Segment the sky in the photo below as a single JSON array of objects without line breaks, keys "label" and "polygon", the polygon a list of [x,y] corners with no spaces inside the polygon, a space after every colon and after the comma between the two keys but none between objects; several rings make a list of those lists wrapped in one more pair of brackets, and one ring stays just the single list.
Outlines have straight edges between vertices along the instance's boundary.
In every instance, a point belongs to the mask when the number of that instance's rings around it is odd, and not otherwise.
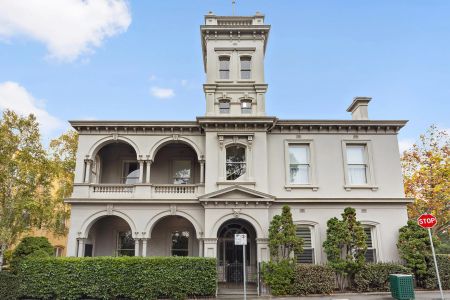
[{"label": "sky", "polygon": [[[205,113],[205,101],[202,86],[206,77],[203,70],[199,27],[203,22],[204,15],[211,11],[218,15],[232,15],[232,0],[130,0],[0,0],[0,110],[12,109],[22,114],[34,113],[40,122],[44,140],[55,138],[69,128],[68,120],[194,120]],[[448,131],[450,126],[450,0],[384,0],[372,1],[350,0],[236,0],[236,15],[254,15],[257,11],[262,12],[271,28],[265,60],[265,78],[270,87],[266,96],[267,115],[285,119],[351,119],[346,109],[355,96],[369,96],[373,98],[369,106],[369,118],[375,120],[410,120],[398,135],[401,150],[409,147],[432,123]]]}]

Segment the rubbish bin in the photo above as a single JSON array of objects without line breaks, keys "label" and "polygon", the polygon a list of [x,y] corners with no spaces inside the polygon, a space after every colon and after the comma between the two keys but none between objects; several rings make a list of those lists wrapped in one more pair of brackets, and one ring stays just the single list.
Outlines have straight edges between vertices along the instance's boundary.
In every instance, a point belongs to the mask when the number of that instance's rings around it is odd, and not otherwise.
[{"label": "rubbish bin", "polygon": [[406,300],[415,299],[414,289],[413,284],[413,279],[412,275],[402,274],[390,274],[389,277],[391,294],[393,298],[401,300]]}]

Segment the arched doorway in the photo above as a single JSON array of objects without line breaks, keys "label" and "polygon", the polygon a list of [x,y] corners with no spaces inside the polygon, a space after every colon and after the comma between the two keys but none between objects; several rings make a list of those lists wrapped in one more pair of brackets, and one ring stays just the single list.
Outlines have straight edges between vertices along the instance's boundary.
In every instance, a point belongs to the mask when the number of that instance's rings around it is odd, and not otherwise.
[{"label": "arched doorway", "polygon": [[95,222],[89,230],[88,236],[85,242],[84,256],[135,256],[135,241],[132,236],[132,231],[130,225],[123,219],[117,216],[105,216],[96,220]]},{"label": "arched doorway", "polygon": [[189,220],[181,216],[172,215],[174,216],[167,216],[162,218],[156,223],[152,229],[150,242],[147,249],[147,253],[151,256],[198,256],[199,252],[199,245],[195,228]]},{"label": "arched doorway", "polygon": [[[241,219],[233,219],[225,222],[219,229],[217,234],[218,238],[217,252],[218,262],[218,276],[221,287],[230,288],[240,288],[243,284],[243,267],[245,264],[246,270],[246,280],[249,287],[256,287],[257,277],[257,267],[256,232],[253,226],[248,221]],[[244,263],[242,246],[236,246],[234,243],[234,234],[247,234],[246,258]]]}]

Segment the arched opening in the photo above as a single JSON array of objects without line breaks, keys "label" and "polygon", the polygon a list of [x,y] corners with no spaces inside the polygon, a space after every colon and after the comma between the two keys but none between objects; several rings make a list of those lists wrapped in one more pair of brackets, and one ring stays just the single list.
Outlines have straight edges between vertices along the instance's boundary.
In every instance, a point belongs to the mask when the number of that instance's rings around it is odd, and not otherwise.
[{"label": "arched opening", "polygon": [[132,236],[132,231],[130,225],[123,219],[117,216],[105,216],[96,220],[90,229],[84,247],[85,247],[84,256],[135,256],[135,242]]},{"label": "arched opening", "polygon": [[168,143],[159,149],[155,156],[154,162],[152,163],[151,172],[152,183],[159,184],[193,184],[200,183],[200,165],[195,150],[190,146],[184,143]]},{"label": "arched opening", "polygon": [[[218,241],[217,249],[218,265],[218,272],[219,282],[221,282],[221,287],[232,288],[239,288],[243,283],[243,268],[245,265],[246,271],[246,280],[250,288],[253,286],[256,287],[257,273],[257,267],[256,230],[248,221],[236,218],[229,220],[222,224],[217,233]],[[244,259],[243,246],[235,246],[235,234],[247,234],[247,244],[245,247],[245,262]]]},{"label": "arched opening", "polygon": [[98,152],[93,162],[92,171],[91,182],[95,183],[110,184],[134,184],[139,182],[140,167],[135,149],[130,145],[121,141],[110,143],[102,147]]},{"label": "arched opening", "polygon": [[147,249],[147,253],[152,256],[199,256],[199,243],[197,237],[196,231],[192,223],[187,219],[183,217],[174,215],[161,218],[154,226],[152,230],[150,242]]}]

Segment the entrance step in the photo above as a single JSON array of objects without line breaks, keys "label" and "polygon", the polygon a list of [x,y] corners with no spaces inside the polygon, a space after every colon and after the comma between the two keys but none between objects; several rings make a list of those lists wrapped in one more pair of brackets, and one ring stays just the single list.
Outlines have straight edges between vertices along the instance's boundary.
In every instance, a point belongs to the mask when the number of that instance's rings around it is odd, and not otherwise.
[{"label": "entrance step", "polygon": [[[218,295],[222,298],[225,296],[233,296],[235,297],[239,295],[243,295],[243,288],[237,289],[239,288],[219,288],[218,293]],[[247,289],[247,295],[255,296],[258,294],[256,288],[249,288],[251,289]]]}]

